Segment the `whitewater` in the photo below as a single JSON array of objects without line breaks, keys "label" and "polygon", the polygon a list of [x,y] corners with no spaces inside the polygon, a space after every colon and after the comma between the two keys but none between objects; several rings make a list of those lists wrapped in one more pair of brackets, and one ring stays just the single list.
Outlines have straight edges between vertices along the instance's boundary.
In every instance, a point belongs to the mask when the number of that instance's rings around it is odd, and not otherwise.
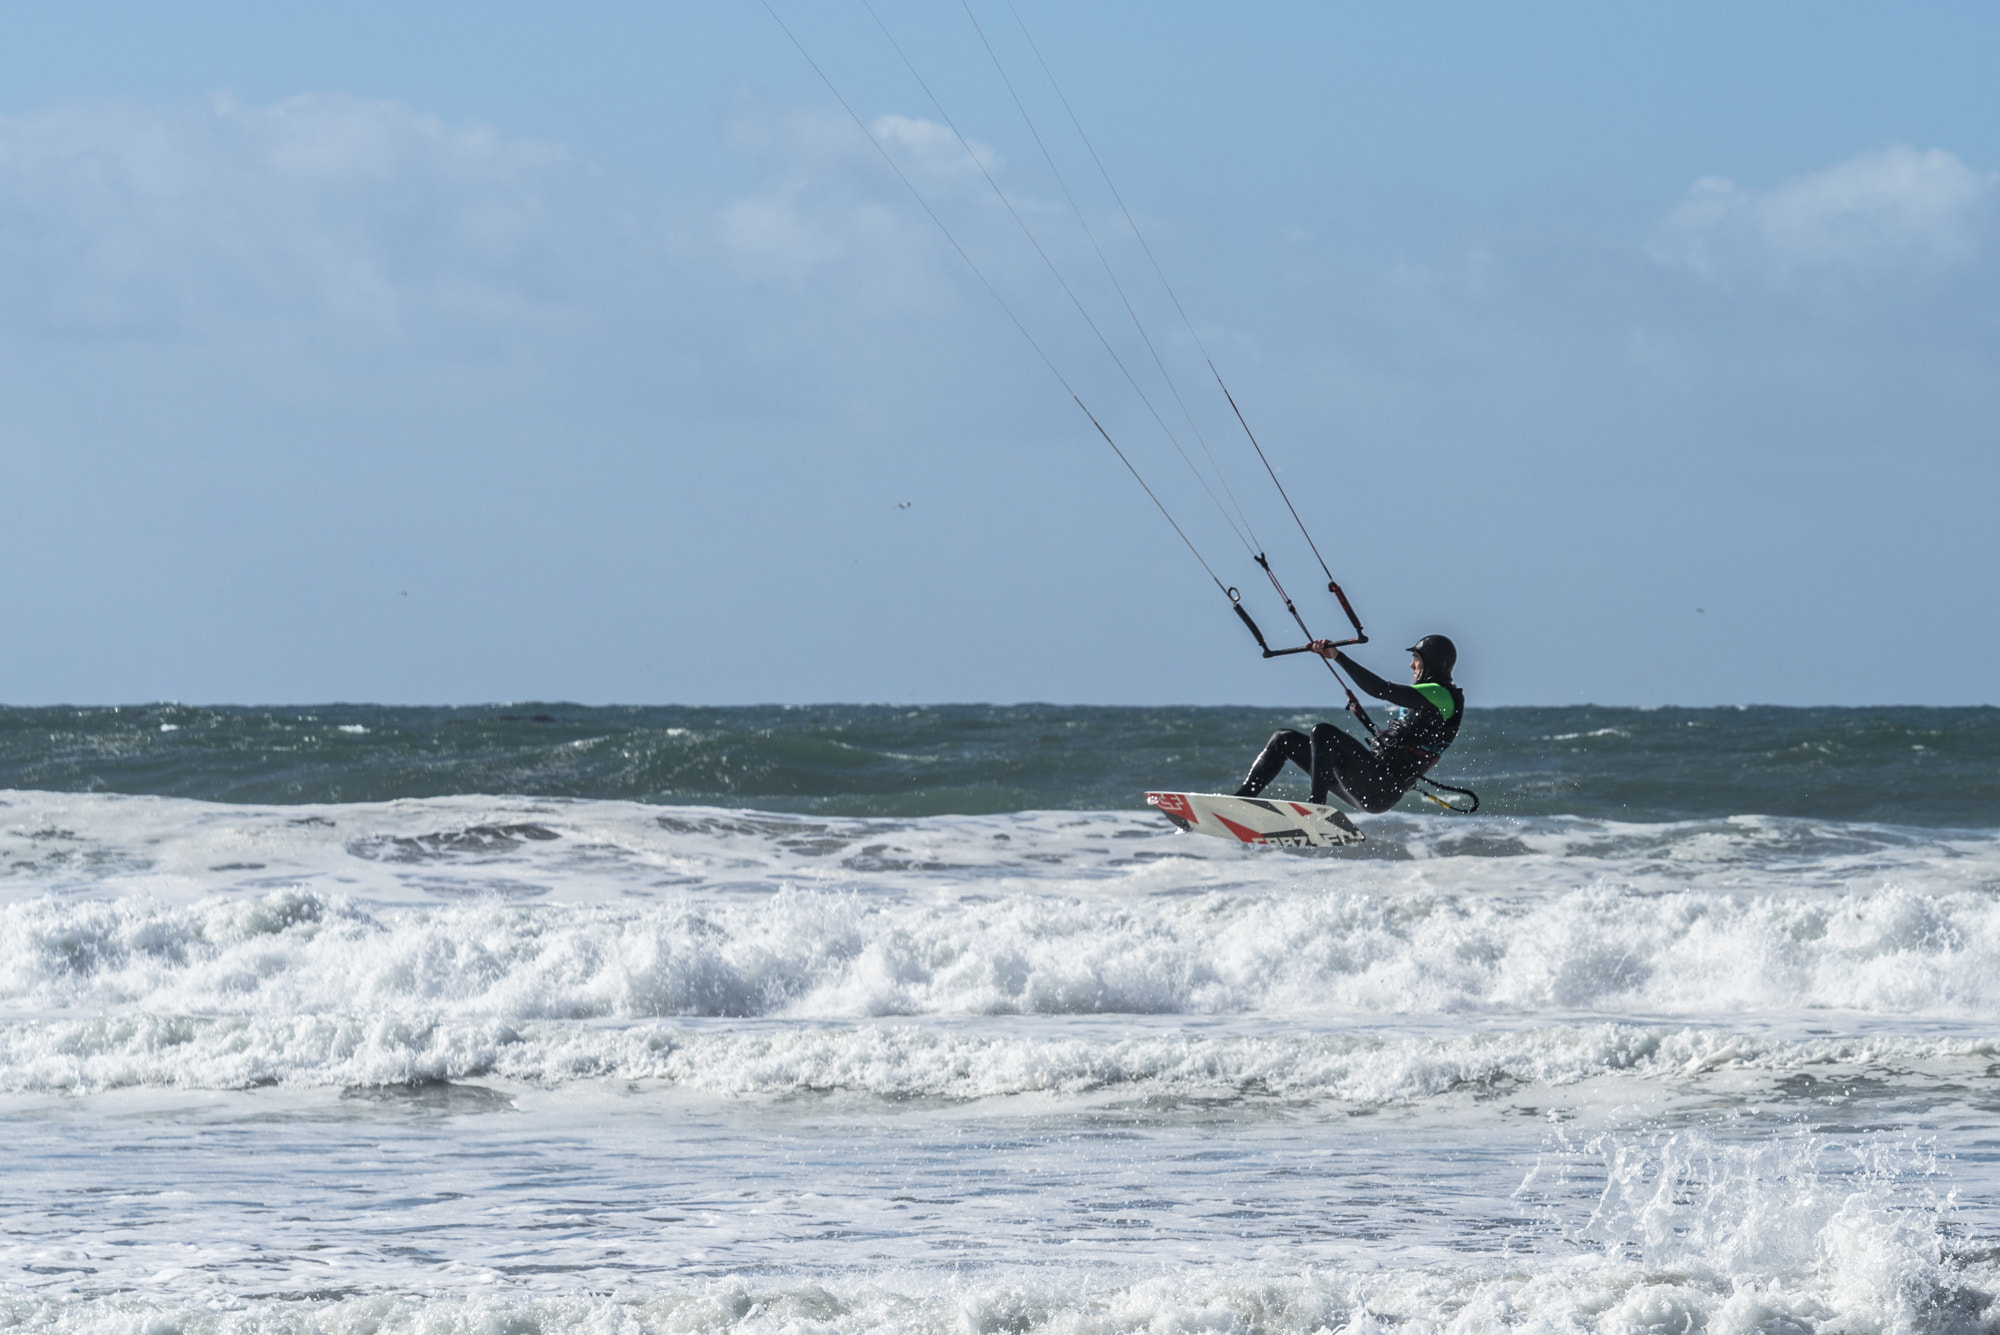
[{"label": "whitewater", "polygon": [[[1116,713],[877,711],[632,716],[605,711],[195,711],[0,711],[0,836],[0,1326],[71,1331],[1234,1331],[1971,1332],[2000,1328],[2000,818],[1978,820],[1993,760],[1946,711],[1881,711],[1832,731],[1877,748],[1831,758],[1808,710],[1753,719],[1776,771],[1798,754],[1821,798],[1738,811],[1752,764],[1706,812],[1685,796],[1682,715],[1493,711],[1465,751],[1497,814],[1357,816],[1368,840],[1353,850],[1257,850],[1176,832],[1136,795],[1248,757],[1235,714],[1185,710],[1183,733],[1115,805],[1098,770],[1063,788],[1067,749],[1096,756]],[[1878,780],[1887,756],[1904,766],[1943,752],[1961,796],[1940,821],[1882,809]],[[818,785],[713,800],[765,756],[810,744]],[[1615,761],[1636,772],[1615,802],[1553,799]],[[977,786],[996,771],[1041,800],[1013,806]],[[472,772],[508,780],[498,795],[467,790]]]}]

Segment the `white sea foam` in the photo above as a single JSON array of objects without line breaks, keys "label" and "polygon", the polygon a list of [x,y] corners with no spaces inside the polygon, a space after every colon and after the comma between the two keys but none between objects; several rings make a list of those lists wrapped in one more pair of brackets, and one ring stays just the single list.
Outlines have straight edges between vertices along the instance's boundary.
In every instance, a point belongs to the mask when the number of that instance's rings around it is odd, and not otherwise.
[{"label": "white sea foam", "polygon": [[[497,1270],[440,1276],[433,1291],[290,1298],[111,1296],[63,1302],[25,1296],[0,1298],[0,1324],[29,1331],[398,1332],[741,1332],[746,1335],[861,1332],[1113,1334],[1117,1332],[1267,1332],[1271,1335],[1597,1331],[1610,1335],[1802,1335],[1817,1331],[1899,1335],[1966,1335],[1994,1329],[2000,1276],[1990,1261],[1952,1258],[1941,1245],[1948,1206],[1909,1200],[1887,1173],[1825,1172],[1808,1146],[1736,1154],[1716,1183],[1689,1166],[1702,1147],[1668,1148],[1642,1170],[1687,1188],[1677,1199],[1654,1194],[1634,1210],[1622,1233],[1602,1218],[1581,1253],[1406,1267],[1177,1266],[1123,1280],[1064,1265],[968,1274],[900,1271],[679,1280],[642,1293],[545,1295],[513,1292]],[[170,1289],[187,1277],[168,1273],[159,1280]]]},{"label": "white sea foam", "polygon": [[[1646,1127],[1629,1110],[1594,1131],[1558,1121],[1525,1172],[1466,1175],[1480,1153],[1456,1137],[1505,1133],[1509,1121],[1400,1119],[1388,1145],[1380,1123],[1345,1119],[1102,1123],[1100,1118],[998,1120],[893,1111],[877,1118],[785,1117],[647,1115],[642,1098],[620,1115],[544,1095],[523,1110],[420,1125],[395,1116],[326,1118],[301,1103],[262,1108],[243,1123],[198,1110],[110,1162],[71,1150],[44,1167],[17,1135],[12,1193],[36,1192],[38,1173],[79,1197],[59,1212],[16,1215],[0,1238],[0,1261],[20,1277],[0,1298],[0,1321],[31,1329],[401,1330],[1431,1330],[1970,1332],[1991,1329],[1997,1279],[1990,1255],[1954,1242],[1964,1222],[1947,1161],[1920,1137]],[[80,1128],[87,1138],[133,1122],[126,1106]],[[214,1152],[230,1143],[257,1147],[255,1163]],[[302,1204],[273,1212],[269,1193],[289,1189]],[[1348,1142],[1340,1157],[1322,1159],[1326,1139]]]},{"label": "white sea foam", "polygon": [[[1728,1143],[1699,1127],[1638,1132],[1604,1132],[1575,1141],[1557,1131],[1558,1146],[1526,1179],[1517,1195],[1548,1202],[1548,1217],[1576,1242],[1600,1250],[1603,1263],[1585,1272],[1626,1278],[1611,1302],[1594,1301],[1601,1328],[1613,1330],[1775,1330],[1966,1331],[1990,1329],[1995,1319],[1995,1275],[1989,1257],[1976,1261],[1947,1251],[1959,1206],[1933,1142],[1877,1135],[1843,1141],[1800,1129],[1747,1143]],[[1577,1220],[1578,1201],[1589,1203],[1588,1217]]]},{"label": "white sea foam", "polygon": [[1504,1014],[1598,1010],[1659,1016],[1828,1009],[1973,1019],[2000,1011],[2000,900],[1971,892],[1924,895],[1899,886],[1835,897],[1756,892],[1681,891],[1645,894],[1597,883],[1546,898],[1334,891],[1224,892],[1112,898],[1028,893],[884,899],[857,892],[781,891],[753,900],[688,898],[631,908],[478,902],[414,908],[362,907],[337,896],[290,889],[175,903],[47,897],[0,906],[0,1012],[133,1011],[165,1015],[320,1016],[355,1012],[505,1020],[780,1015],[798,1019],[952,1015],[1102,1014]]},{"label": "white sea foam", "polygon": [[1967,1033],[1789,1038],[1725,1028],[1584,1024],[1428,1036],[1341,1032],[1306,1033],[1169,1031],[1046,1036],[909,1024],[729,1025],[511,1023],[355,1014],[280,1019],[142,1015],[0,1022],[0,1088],[10,1092],[90,1092],[130,1087],[237,1089],[273,1084],[338,1088],[499,1079],[545,1087],[576,1080],[656,1081],[699,1093],[734,1096],[846,1091],[888,1098],[980,1099],[1028,1094],[1334,1100],[1360,1106],[1381,1106],[1532,1084],[1560,1086],[1609,1075],[1673,1083],[1725,1072],[1808,1072],[1830,1080],[1842,1072],[1931,1065],[1958,1079],[2000,1056],[2000,1038]]},{"label": "white sea foam", "polygon": [[[2000,837],[1751,817],[1658,826],[1575,820],[1372,819],[1360,850],[1297,856],[1176,834],[1148,813],[1061,813],[881,821],[474,796],[357,806],[250,808],[151,798],[13,793],[0,794],[0,1108],[10,1134],[10,1211],[0,1225],[0,1325],[67,1330],[715,1330],[1545,1332],[1882,1335],[1995,1329],[1986,1159],[1962,1151],[1996,1133],[1980,1092],[2000,1045]],[[1926,1158],[1924,1131],[1961,1140]]]},{"label": "white sea foam", "polygon": [[1916,891],[2000,891],[2000,838],[1989,832],[1941,832],[1760,816],[1653,825],[1564,818],[1362,817],[1368,843],[1319,855],[1243,847],[1177,832],[1151,812],[1041,812],[907,819],[830,818],[617,802],[458,797],[338,806],[251,807],[149,797],[0,792],[0,897],[145,895],[172,900],[284,886],[338,892],[357,902],[403,903],[472,898],[548,898],[574,904],[810,887],[915,895],[1020,889],[1079,894],[1159,894],[1222,888],[1545,895],[1599,883],[1645,893],[1663,890],[1842,892],[1901,885]]},{"label": "white sea foam", "polygon": [[[1322,1030],[1331,1016],[1532,1018],[1594,1012],[1668,1019],[1855,1013],[1975,1022],[2000,1012],[2000,853],[1993,838],[1763,820],[1653,827],[1554,822],[1375,825],[1391,858],[1292,857],[1173,834],[1143,817],[1057,813],[925,821],[838,821],[727,812],[459,798],[355,808],[236,808],[168,800],[10,794],[3,812],[12,895],[0,915],[0,1089],[394,1081],[499,1074],[538,1081],[598,1073],[719,1087],[703,1069],[748,1069],[747,1048],[694,1060],[651,1020],[730,1016],[806,1022],[996,1016],[1282,1017]],[[852,1075],[854,1042],[792,1030],[797,1074],[743,1087],[840,1087],[960,1096],[1155,1078],[1119,1072],[1181,1069],[1156,1041],[1067,1056],[1000,1043],[975,1060],[941,1038],[906,1039],[908,1082]],[[1313,1072],[1314,1057],[1221,1057],[1213,1044],[1185,1059],[1220,1081],[1362,1100],[1421,1096],[1422,1082]]]}]

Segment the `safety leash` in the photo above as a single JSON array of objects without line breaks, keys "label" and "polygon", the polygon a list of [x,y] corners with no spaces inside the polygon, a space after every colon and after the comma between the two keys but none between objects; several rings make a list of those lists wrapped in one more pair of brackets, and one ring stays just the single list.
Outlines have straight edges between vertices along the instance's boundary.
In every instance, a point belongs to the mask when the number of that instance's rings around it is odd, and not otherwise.
[{"label": "safety leash", "polygon": [[1417,795],[1432,802],[1444,810],[1451,813],[1469,815],[1474,813],[1479,809],[1480,801],[1478,794],[1470,789],[1443,784],[1424,776],[1420,776],[1418,782],[1431,788],[1461,796],[1470,799],[1470,806],[1458,806],[1429,792],[1422,792]]}]

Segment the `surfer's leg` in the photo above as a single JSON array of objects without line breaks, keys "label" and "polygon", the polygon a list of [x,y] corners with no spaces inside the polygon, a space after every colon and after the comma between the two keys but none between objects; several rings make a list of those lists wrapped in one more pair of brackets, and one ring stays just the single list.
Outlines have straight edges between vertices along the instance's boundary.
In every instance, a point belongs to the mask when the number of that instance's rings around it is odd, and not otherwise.
[{"label": "surfer's leg", "polygon": [[1359,781],[1374,767],[1375,757],[1363,744],[1331,724],[1323,722],[1315,726],[1310,737],[1310,760],[1309,771],[1312,776],[1312,803],[1324,804],[1330,791],[1359,808],[1368,805],[1357,792],[1369,786]]},{"label": "surfer's leg", "polygon": [[1378,814],[1395,806],[1404,793],[1406,785],[1399,786],[1379,755],[1352,736],[1324,722],[1315,728],[1312,735],[1312,772],[1314,776],[1314,803],[1323,803],[1328,792],[1366,812]]},{"label": "surfer's leg", "polygon": [[1289,728],[1275,733],[1254,762],[1244,782],[1235,795],[1241,797],[1256,797],[1276,777],[1289,760],[1311,773],[1312,745],[1306,735]]}]

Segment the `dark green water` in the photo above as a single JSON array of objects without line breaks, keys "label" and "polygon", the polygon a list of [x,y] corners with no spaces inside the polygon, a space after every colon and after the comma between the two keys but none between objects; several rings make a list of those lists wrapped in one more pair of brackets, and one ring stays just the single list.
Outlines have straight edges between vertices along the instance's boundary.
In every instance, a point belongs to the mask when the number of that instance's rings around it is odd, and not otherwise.
[{"label": "dark green water", "polygon": [[[379,706],[0,708],[0,787],[165,795],[244,803],[358,802],[471,793],[582,797],[857,815],[970,814],[1012,810],[1131,808],[1144,788],[1231,789],[1272,728],[1305,723],[1315,715],[1258,709],[1023,706],[594,707],[549,704],[452,708]],[[1969,828],[2000,827],[2000,708],[1862,708],[1626,709],[1570,707],[1473,710],[1438,777],[1478,788],[1489,814],[1562,814],[1650,821],[1755,814]]]}]

